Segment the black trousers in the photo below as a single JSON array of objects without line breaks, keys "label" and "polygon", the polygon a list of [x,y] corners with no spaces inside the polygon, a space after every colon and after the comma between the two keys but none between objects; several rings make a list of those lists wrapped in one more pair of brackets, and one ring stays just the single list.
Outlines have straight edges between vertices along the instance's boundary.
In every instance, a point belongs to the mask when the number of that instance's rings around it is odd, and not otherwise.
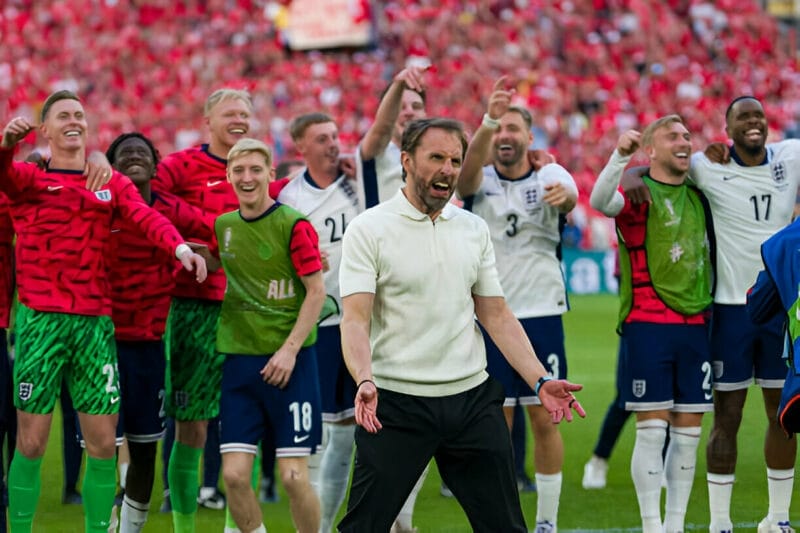
[{"label": "black trousers", "polygon": [[520,505],[513,465],[511,441],[502,410],[504,394],[501,384],[491,379],[464,393],[442,397],[426,397],[406,395],[386,390],[379,391],[377,416],[384,427],[376,434],[370,434],[360,427],[355,431],[356,459],[347,513],[338,526],[340,532],[388,532],[412,488],[431,458],[435,459],[442,477],[464,510],[474,532],[527,532]]}]

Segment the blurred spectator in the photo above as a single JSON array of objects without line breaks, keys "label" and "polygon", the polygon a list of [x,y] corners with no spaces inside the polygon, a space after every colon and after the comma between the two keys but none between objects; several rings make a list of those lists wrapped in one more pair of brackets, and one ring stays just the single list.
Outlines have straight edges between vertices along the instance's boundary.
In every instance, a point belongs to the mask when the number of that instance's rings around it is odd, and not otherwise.
[{"label": "blurred spectator", "polygon": [[18,115],[35,116],[44,97],[56,88],[70,88],[79,93],[103,121],[91,125],[93,146],[105,146],[121,131],[140,130],[168,153],[195,143],[204,129],[199,110],[205,96],[222,85],[249,88],[260,113],[250,132],[273,145],[278,160],[296,157],[286,126],[293,116],[310,111],[327,111],[339,125],[343,152],[352,151],[368,127],[378,105],[380,91],[407,62],[432,65],[429,89],[438,96],[427,111],[432,116],[447,115],[469,124],[479,123],[483,108],[480,80],[507,74],[516,86],[516,102],[535,111],[536,142],[546,142],[561,162],[578,162],[592,181],[605,162],[595,154],[609,154],[618,133],[678,110],[693,133],[696,150],[727,137],[718,110],[739,94],[752,94],[763,101],[772,132],[797,135],[800,91],[795,64],[794,33],[766,14],[757,0],[675,0],[652,2],[645,0],[374,0],[376,43],[370,50],[293,52],[285,48],[282,33],[287,18],[287,0],[81,0],[44,2],[8,0],[0,8],[0,102],[0,119]]}]

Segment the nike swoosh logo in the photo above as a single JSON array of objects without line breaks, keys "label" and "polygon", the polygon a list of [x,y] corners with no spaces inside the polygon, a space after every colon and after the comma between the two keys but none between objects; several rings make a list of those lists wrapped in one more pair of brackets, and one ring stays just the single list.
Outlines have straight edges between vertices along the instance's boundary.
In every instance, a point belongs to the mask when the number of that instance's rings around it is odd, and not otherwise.
[{"label": "nike swoosh logo", "polygon": [[301,443],[308,439],[310,436],[311,435],[306,435],[302,437],[294,436],[294,443],[296,444]]},{"label": "nike swoosh logo", "polygon": [[493,196],[500,195],[503,193],[498,192],[494,192],[486,191],[485,194],[487,196]]},{"label": "nike swoosh logo", "polygon": [[63,188],[63,186],[48,186],[47,189],[50,192],[59,190]]},{"label": "nike swoosh logo", "polygon": [[208,180],[207,182],[207,186],[210,187],[214,187],[224,182],[224,180]]},{"label": "nike swoosh logo", "polygon": [[117,403],[120,399],[120,397],[118,396],[111,399],[110,402],[112,405]]},{"label": "nike swoosh logo", "polygon": [[737,176],[723,176],[723,181],[729,181],[733,179],[737,178]]}]

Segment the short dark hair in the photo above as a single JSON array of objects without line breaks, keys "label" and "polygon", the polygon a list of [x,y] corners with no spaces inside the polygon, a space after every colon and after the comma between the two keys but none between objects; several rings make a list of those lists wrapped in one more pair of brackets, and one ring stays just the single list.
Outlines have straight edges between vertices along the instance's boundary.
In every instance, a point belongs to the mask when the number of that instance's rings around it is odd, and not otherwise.
[{"label": "short dark hair", "polygon": [[49,95],[42,106],[40,117],[40,121],[44,122],[50,109],[57,101],[70,99],[81,103],[80,98],[73,92],[68,90],[59,90]]},{"label": "short dark hair", "polygon": [[726,123],[729,119],[734,105],[741,101],[746,100],[753,100],[760,104],[762,103],[755,97],[750,95],[743,95],[737,97],[733,100],[731,102],[728,106],[725,113],[725,117]]},{"label": "short dark hair", "polygon": [[[467,151],[468,142],[466,134],[462,123],[456,120],[447,118],[427,118],[415,120],[407,124],[402,136],[401,147],[401,151],[413,154],[418,146],[423,135],[428,129],[441,129],[456,134],[461,142],[462,148],[462,158]],[[405,169],[403,169],[403,179],[406,174]]]},{"label": "short dark hair", "polygon": [[335,124],[334,119],[328,114],[321,112],[312,112],[295,117],[291,122],[289,128],[290,135],[295,142],[302,137],[308,127],[315,124],[327,123],[330,122]]},{"label": "short dark hair", "polygon": [[304,166],[304,161],[296,159],[292,159],[290,160],[285,160],[280,163],[276,166],[276,178],[280,179],[289,176],[291,168],[295,166]]},{"label": "short dark hair", "polygon": [[112,141],[106,152],[106,157],[110,164],[114,165],[116,157],[116,151],[121,144],[127,139],[136,138],[141,139],[148,147],[151,151],[155,166],[160,162],[160,154],[151,141],[143,134],[139,132],[131,132],[122,134]]},{"label": "short dark hair", "polygon": [[526,125],[528,130],[531,130],[533,123],[532,116],[530,112],[525,108],[521,106],[515,105],[511,105],[507,110],[507,112],[513,112],[519,114],[522,118]]}]

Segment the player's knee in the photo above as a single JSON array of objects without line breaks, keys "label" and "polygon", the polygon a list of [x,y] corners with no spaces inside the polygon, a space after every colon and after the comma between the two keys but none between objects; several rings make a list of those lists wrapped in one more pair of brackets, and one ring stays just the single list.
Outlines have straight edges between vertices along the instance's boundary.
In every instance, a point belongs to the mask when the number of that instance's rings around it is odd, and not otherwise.
[{"label": "player's knee", "polygon": [[24,435],[18,432],[16,444],[16,453],[20,453],[27,458],[32,459],[36,459],[42,457],[46,451],[47,437],[43,438],[39,435],[28,433]]},{"label": "player's knee", "polygon": [[116,454],[116,436],[112,433],[108,434],[102,433],[104,434],[96,434],[91,436],[85,435],[84,438],[86,452],[87,456],[103,459],[113,458]]},{"label": "player's knee", "polygon": [[223,481],[228,491],[233,491],[244,490],[251,485],[252,469],[241,468],[235,465],[224,465],[222,473],[223,477]]},{"label": "player's knee", "polygon": [[310,484],[307,472],[305,472],[300,468],[292,466],[281,471],[281,481],[284,488],[289,496],[292,497],[301,493],[305,490],[310,488]]}]

